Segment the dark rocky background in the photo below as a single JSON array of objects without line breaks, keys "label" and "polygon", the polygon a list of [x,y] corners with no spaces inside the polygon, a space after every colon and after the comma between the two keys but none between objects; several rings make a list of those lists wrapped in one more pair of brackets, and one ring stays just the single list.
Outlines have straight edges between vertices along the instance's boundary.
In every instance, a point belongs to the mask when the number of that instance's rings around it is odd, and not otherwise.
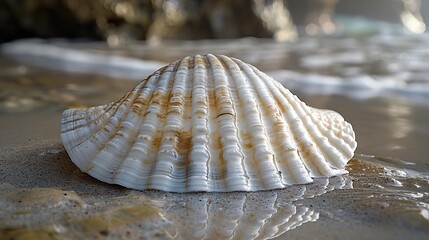
[{"label": "dark rocky background", "polygon": [[429,9],[429,0],[283,0],[208,0],[204,1],[196,0],[0,0],[0,42],[7,42],[15,39],[32,37],[41,38],[63,38],[101,40],[107,40],[113,43],[136,40],[191,39],[211,39],[249,37],[274,37],[284,41],[295,37],[297,26],[302,26],[312,22],[316,23],[322,20],[329,21],[332,16],[336,15],[359,16],[396,23],[401,23],[400,14],[409,2],[420,2],[418,9],[411,11],[420,11],[427,26],[429,19]]}]

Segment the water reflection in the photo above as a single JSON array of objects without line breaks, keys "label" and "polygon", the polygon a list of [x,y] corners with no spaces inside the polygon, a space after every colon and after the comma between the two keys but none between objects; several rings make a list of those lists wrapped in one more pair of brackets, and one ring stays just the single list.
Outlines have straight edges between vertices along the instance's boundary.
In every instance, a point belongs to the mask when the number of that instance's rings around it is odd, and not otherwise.
[{"label": "water reflection", "polygon": [[206,196],[198,201],[188,201],[185,207],[177,205],[166,211],[172,211],[176,214],[169,214],[165,217],[172,223],[172,229],[169,235],[174,239],[269,239],[278,236],[307,222],[318,220],[319,215],[315,210],[304,206],[296,206],[291,203],[287,202],[279,204],[278,198],[276,193],[269,193],[263,198],[256,196],[246,196],[242,195],[232,199],[225,200],[218,196]]},{"label": "water reflection", "polygon": [[143,192],[129,191],[126,195],[107,197],[95,197],[77,194],[73,191],[63,191],[50,188],[16,189],[4,183],[0,184],[0,191],[5,194],[0,203],[5,207],[0,212],[0,216],[15,216],[11,218],[0,218],[0,232],[9,237],[19,237],[24,233],[40,237],[40,233],[47,234],[57,237],[142,237],[162,239],[270,239],[281,235],[306,223],[316,221],[319,217],[319,211],[311,204],[296,204],[298,199],[310,199],[336,189],[351,188],[351,182],[348,177],[340,176],[328,179],[319,179],[313,184],[292,187],[283,190],[248,193],[214,193],[175,194],[156,191]]},{"label": "water reflection", "polygon": [[392,121],[392,127],[391,132],[394,138],[399,139],[407,137],[410,132],[412,129],[412,124],[409,119],[410,117],[411,110],[408,104],[403,103],[398,101],[394,104],[390,104],[387,109],[387,113],[391,119]]},{"label": "water reflection", "polygon": [[299,199],[311,198],[336,189],[350,188],[352,182],[341,176],[329,179],[318,179],[316,183],[303,186],[293,186],[284,190],[247,193],[209,194],[171,195],[166,197],[171,206],[166,211],[165,218],[171,223],[172,229],[169,233],[173,238],[177,239],[270,239],[279,236],[288,231],[296,228],[306,223],[315,221],[319,218],[319,214],[317,210],[309,206],[297,205],[294,202]]}]

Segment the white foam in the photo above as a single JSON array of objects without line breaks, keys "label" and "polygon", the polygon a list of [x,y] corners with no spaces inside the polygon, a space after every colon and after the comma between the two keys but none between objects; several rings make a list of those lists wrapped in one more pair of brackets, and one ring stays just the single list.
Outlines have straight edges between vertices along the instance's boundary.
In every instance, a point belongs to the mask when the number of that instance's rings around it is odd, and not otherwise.
[{"label": "white foam", "polygon": [[319,68],[328,67],[335,64],[339,63],[356,64],[362,64],[365,60],[365,55],[361,52],[355,51],[357,52],[351,52],[323,54],[314,55],[306,56],[301,58],[301,65],[308,68]]},{"label": "white foam", "polygon": [[21,41],[17,41],[1,45],[1,52],[24,63],[61,71],[81,73],[97,73],[110,76],[131,79],[140,80],[166,64],[162,62],[146,60],[142,60],[134,58],[121,56],[97,53],[91,53],[80,50],[65,48],[35,40],[25,40]]},{"label": "white foam", "polygon": [[307,74],[286,70],[270,71],[268,74],[288,88],[298,90],[308,94],[338,94],[347,96],[354,99],[361,100],[377,97],[387,96],[394,97],[403,97],[415,102],[429,104],[429,83],[407,83],[408,74],[402,73],[390,76],[376,76],[363,75],[343,78],[318,74]]}]

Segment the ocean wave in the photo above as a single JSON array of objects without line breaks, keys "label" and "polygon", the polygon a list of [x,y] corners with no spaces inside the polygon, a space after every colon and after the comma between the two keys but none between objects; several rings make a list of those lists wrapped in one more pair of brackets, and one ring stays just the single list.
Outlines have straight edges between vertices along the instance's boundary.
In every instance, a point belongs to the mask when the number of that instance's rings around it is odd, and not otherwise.
[{"label": "ocean wave", "polygon": [[[370,74],[361,70],[368,66],[368,56],[358,51],[355,41],[341,40],[338,45],[345,49],[344,43],[347,43],[348,52],[319,54],[305,54],[299,59],[300,67],[296,70],[287,70],[283,69],[267,71],[269,75],[290,89],[299,91],[309,94],[338,94],[359,100],[363,100],[376,97],[399,97],[420,103],[429,103],[429,65],[424,60],[427,54],[421,50],[419,55],[413,54],[404,59],[404,55],[392,56],[381,63],[383,74]],[[122,54],[112,53],[109,49],[93,50],[88,50],[88,45],[82,46],[76,43],[65,42],[65,44],[60,42],[49,43],[42,40],[32,39],[34,40],[21,40],[1,45],[1,53],[25,64],[52,69],[58,71],[63,71],[77,73],[93,73],[120,78],[134,80],[140,80],[166,64],[165,62],[139,59],[128,52]],[[338,76],[320,73],[327,69],[334,69],[333,74],[340,72]],[[306,39],[296,43],[296,48],[289,47],[296,50],[305,45]],[[314,39],[307,39],[307,42],[314,42]],[[300,52],[306,52],[310,50],[305,48]],[[255,52],[263,51],[255,48]],[[412,48],[408,54],[414,53]],[[380,63],[374,60],[375,65]]]},{"label": "ocean wave", "polygon": [[311,95],[320,94],[320,95],[333,94],[345,95],[356,100],[364,100],[377,97],[401,97],[419,103],[429,104],[429,83],[408,83],[402,73],[396,75],[388,76],[376,76],[364,75],[348,77],[341,77],[324,75],[311,73],[307,74],[286,70],[279,70],[266,73],[290,89],[295,89]]},{"label": "ocean wave", "polygon": [[67,48],[53,44],[47,44],[46,42],[35,39],[31,40],[22,40],[4,44],[0,47],[2,53],[20,62],[34,66],[47,68],[49,69],[77,73],[94,73],[123,78],[137,80],[141,80],[142,76],[146,76],[167,63],[156,61],[144,60],[123,56],[101,53],[93,53],[83,50]]}]

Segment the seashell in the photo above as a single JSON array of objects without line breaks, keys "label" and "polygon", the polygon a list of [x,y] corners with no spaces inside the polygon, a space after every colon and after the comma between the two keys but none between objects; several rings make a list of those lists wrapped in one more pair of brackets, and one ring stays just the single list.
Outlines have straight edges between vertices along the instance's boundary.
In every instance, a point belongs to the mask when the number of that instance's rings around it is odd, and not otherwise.
[{"label": "seashell", "polygon": [[61,123],[61,139],[72,161],[84,172],[102,181],[138,190],[153,189],[176,192],[206,191],[210,192],[253,191],[284,188],[289,185],[311,183],[315,177],[329,177],[346,173],[345,166],[353,155],[356,147],[355,136],[351,125],[344,120],[340,114],[329,110],[320,110],[308,106],[280,84],[256,68],[237,59],[209,54],[204,56],[186,57],[161,68],[142,81],[131,91],[118,100],[109,104],[85,109],[69,109],[63,112]]}]

